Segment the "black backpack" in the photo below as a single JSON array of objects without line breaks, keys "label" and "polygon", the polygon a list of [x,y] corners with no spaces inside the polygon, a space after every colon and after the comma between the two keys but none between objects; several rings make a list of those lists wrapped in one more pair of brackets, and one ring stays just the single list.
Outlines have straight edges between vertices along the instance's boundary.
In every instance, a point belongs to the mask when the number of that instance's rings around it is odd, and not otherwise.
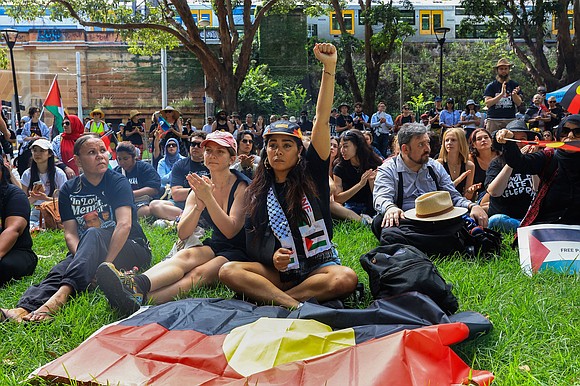
[{"label": "black backpack", "polygon": [[432,262],[423,252],[412,246],[401,244],[394,244],[378,247],[361,257],[360,261],[362,266],[368,274],[371,293],[375,299],[392,296],[411,291],[416,291],[428,296],[445,312],[450,315],[458,311],[458,301],[451,291],[452,285],[446,283]]}]

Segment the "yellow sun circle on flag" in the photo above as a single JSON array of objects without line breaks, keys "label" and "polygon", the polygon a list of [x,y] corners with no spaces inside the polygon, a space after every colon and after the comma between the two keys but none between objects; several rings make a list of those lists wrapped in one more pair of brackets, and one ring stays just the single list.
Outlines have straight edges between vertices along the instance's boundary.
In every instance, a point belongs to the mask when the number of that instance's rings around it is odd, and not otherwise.
[{"label": "yellow sun circle on flag", "polygon": [[243,376],[248,376],[274,367],[279,365],[330,353],[356,344],[354,330],[350,328],[334,331],[327,325],[314,320],[296,319],[260,318],[255,322],[233,329],[226,337],[222,347],[230,367]]},{"label": "yellow sun circle on flag", "polygon": [[580,94],[580,85],[579,85],[576,90],[576,93],[579,94]]}]

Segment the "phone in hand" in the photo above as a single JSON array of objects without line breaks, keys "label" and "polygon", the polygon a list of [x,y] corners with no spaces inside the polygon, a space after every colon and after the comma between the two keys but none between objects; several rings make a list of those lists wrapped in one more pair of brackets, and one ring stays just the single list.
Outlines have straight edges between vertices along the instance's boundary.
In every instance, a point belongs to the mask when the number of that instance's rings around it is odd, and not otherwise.
[{"label": "phone in hand", "polygon": [[35,181],[33,184],[33,189],[32,187],[33,192],[37,193],[41,193],[43,191],[44,187],[43,183],[40,181]]}]

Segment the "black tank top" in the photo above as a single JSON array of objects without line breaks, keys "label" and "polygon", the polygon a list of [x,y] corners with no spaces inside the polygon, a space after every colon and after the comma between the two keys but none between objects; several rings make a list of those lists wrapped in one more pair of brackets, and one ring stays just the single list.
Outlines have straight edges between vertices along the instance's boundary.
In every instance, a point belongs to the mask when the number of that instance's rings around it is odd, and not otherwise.
[{"label": "black tank top", "polygon": [[477,190],[477,194],[478,196],[481,192],[485,191],[484,182],[485,184],[486,174],[486,170],[482,169],[479,164],[477,158],[478,157],[473,157],[473,161],[475,165],[475,170],[473,183],[475,184],[480,183],[482,184],[481,188]]},{"label": "black tank top", "polygon": [[[465,189],[466,182],[466,178],[464,178],[460,184],[459,184],[455,187],[458,192],[459,192],[462,196]],[[461,163],[460,170],[460,175],[466,171],[466,163]],[[443,166],[447,173],[451,176],[447,160],[443,164]]]},{"label": "black tank top", "polygon": [[222,131],[229,132],[229,128],[227,122],[228,121],[224,121],[223,125],[219,120],[217,121],[216,122],[216,131]]},{"label": "black tank top", "polygon": [[[204,245],[219,243],[223,243],[228,244],[232,247],[245,248],[246,239],[245,236],[245,230],[243,226],[240,231],[233,238],[229,239],[224,235],[214,223],[209,214],[206,207],[201,215],[211,225],[213,232],[210,240],[205,240],[209,242],[207,244],[204,240]],[[232,187],[229,193],[226,213],[229,215],[234,201],[234,196],[237,188],[240,182],[244,182],[248,185],[252,182],[247,177],[237,170],[231,169],[230,170],[237,178]]]}]

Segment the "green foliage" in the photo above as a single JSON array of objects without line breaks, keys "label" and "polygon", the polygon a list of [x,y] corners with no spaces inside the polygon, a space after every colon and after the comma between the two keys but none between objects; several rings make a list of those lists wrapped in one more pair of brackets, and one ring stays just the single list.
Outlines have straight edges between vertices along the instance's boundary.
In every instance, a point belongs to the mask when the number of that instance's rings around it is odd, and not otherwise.
[{"label": "green foliage", "polygon": [[310,101],[307,94],[307,90],[300,86],[295,86],[289,89],[282,93],[282,97],[286,113],[292,115],[298,116],[300,112],[305,109],[307,105]]},{"label": "green foliage", "polygon": [[250,69],[240,89],[239,96],[239,107],[240,111],[252,112],[258,114],[268,114],[272,112],[274,99],[277,95],[278,84],[269,74],[268,66],[264,64],[260,64],[255,67]]},{"label": "green foliage", "polygon": [[408,107],[409,105],[410,110],[416,112],[414,113],[419,115],[421,114],[428,109],[430,105],[434,103],[433,101],[429,101],[425,100],[424,94],[420,92],[418,96],[412,96],[410,101],[407,102]]},{"label": "green foliage", "polygon": [[0,69],[7,69],[9,64],[8,51],[2,47],[0,49]]},{"label": "green foliage", "polygon": [[189,110],[193,109],[198,106],[197,105],[193,99],[194,98],[188,97],[184,97],[177,100],[172,100],[171,105],[175,108],[179,110]]}]

